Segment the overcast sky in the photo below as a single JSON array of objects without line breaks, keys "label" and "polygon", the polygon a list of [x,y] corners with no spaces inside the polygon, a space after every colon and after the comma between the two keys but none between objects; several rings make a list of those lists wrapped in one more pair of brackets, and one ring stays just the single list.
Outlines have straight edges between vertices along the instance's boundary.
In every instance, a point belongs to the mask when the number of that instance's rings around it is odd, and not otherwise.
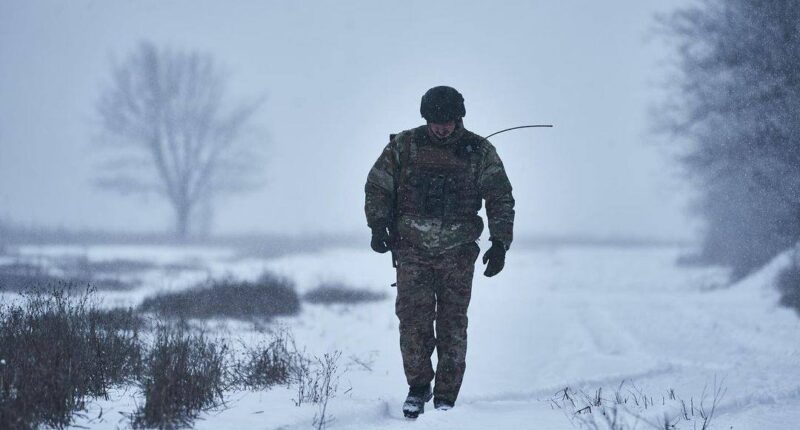
[{"label": "overcast sky", "polygon": [[671,161],[663,137],[652,134],[648,110],[657,102],[668,71],[664,42],[653,38],[654,14],[681,4],[651,0],[578,1],[570,0],[481,2],[457,1],[53,1],[3,0],[0,4],[0,216],[25,225],[134,231],[165,230],[172,226],[170,207],[156,197],[124,197],[91,187],[99,158],[91,140],[98,132],[95,104],[102,86],[108,82],[112,60],[125,58],[143,39],[168,47],[211,52],[229,73],[232,100],[264,95],[267,100],[252,122],[263,132],[265,186],[261,191],[221,199],[214,220],[215,232],[363,232],[366,228],[363,212],[363,186],[367,172],[392,133],[420,125],[419,100],[426,89],[441,84],[454,86],[466,97],[465,127],[483,136],[502,128],[531,123],[554,123],[554,129],[512,131],[492,139],[505,163],[517,200],[517,234],[582,234],[690,238],[697,226],[685,213],[689,189]]}]

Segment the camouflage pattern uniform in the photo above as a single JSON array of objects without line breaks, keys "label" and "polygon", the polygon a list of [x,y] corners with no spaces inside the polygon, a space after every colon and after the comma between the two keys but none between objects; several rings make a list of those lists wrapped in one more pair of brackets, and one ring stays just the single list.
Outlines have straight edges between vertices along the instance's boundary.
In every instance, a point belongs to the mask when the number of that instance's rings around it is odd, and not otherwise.
[{"label": "camouflage pattern uniform", "polygon": [[[459,120],[455,131],[445,139],[437,138],[424,126],[402,132],[392,138],[370,171],[365,188],[366,195],[365,208],[368,224],[372,228],[389,227],[398,262],[396,312],[400,322],[400,344],[407,381],[410,386],[426,385],[436,378],[434,392],[435,397],[454,403],[458,395],[464,374],[467,339],[467,310],[470,299],[474,265],[479,253],[477,241],[483,231],[483,221],[477,213],[485,199],[491,240],[499,240],[508,248],[513,239],[514,201],[510,184],[501,161],[492,145],[481,137],[464,129]],[[439,362],[435,373],[430,360],[435,347]]]}]

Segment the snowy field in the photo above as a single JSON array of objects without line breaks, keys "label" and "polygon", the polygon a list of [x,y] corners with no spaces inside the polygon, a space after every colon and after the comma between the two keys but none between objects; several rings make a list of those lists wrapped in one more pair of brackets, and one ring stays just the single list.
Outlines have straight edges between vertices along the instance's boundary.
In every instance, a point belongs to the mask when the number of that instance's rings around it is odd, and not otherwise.
[{"label": "snowy field", "polygon": [[[154,262],[152,269],[141,273],[137,289],[102,293],[107,306],[133,305],[157,291],[182,289],[209,277],[230,275],[254,280],[265,269],[293,278],[301,294],[326,281],[342,281],[356,287],[389,292],[388,300],[370,304],[325,306],[304,303],[301,315],[273,322],[291,329],[299,345],[314,355],[341,350],[339,390],[327,413],[335,418],[328,429],[574,429],[579,423],[558,393],[566,388],[593,394],[599,389],[609,397],[622,384],[624,392],[650,396],[656,404],[640,414],[645,418],[674,412],[674,403],[664,399],[670,389],[681,399],[698,404],[706,391],[705,406],[709,406],[714,385],[725,390],[711,425],[711,429],[794,430],[800,428],[800,320],[793,312],[777,306],[778,295],[770,288],[773,276],[789,260],[787,255],[780,256],[763,270],[730,287],[724,287],[725,273],[719,269],[675,266],[678,248],[569,247],[511,249],[504,272],[492,279],[476,275],[470,309],[469,346],[466,377],[456,408],[445,413],[429,409],[414,423],[403,418],[400,409],[406,390],[398,344],[398,323],[394,314],[394,274],[388,257],[367,250],[339,249],[319,253],[290,255],[270,260],[236,258],[229,250],[156,247],[22,248],[21,255],[58,256],[80,253],[92,261],[107,259],[134,259]],[[226,407],[203,415],[195,424],[202,429],[311,429],[316,405],[294,406],[292,389],[279,388],[264,392],[236,392],[229,395]],[[127,427],[127,421],[120,413],[130,413],[141,400],[132,389],[91,404],[87,415],[76,421],[76,428],[109,429]],[[220,328],[220,335],[253,339],[263,335],[250,323],[232,322]],[[679,421],[676,429],[694,429],[695,421]],[[635,428],[651,428],[644,421]]]}]

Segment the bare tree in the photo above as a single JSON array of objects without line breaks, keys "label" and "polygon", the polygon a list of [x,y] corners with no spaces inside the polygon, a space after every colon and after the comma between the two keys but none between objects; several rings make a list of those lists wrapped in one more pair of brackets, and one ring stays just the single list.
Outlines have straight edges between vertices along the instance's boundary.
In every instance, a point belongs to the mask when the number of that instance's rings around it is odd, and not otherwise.
[{"label": "bare tree", "polygon": [[124,61],[113,66],[111,84],[104,89],[97,105],[102,127],[102,145],[109,150],[96,182],[100,187],[124,193],[155,193],[166,198],[175,212],[175,231],[178,238],[185,239],[190,232],[192,218],[197,207],[208,205],[217,195],[254,188],[259,182],[257,177],[259,146],[243,139],[244,128],[260,104],[260,100],[239,104],[226,110],[226,80],[211,54],[158,48],[151,43],[143,42]]}]

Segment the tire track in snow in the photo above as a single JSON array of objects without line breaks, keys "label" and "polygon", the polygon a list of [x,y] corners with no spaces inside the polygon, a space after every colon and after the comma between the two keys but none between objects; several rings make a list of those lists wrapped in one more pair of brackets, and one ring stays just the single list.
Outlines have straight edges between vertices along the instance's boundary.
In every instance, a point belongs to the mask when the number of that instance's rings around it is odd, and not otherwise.
[{"label": "tire track in snow", "polygon": [[635,381],[663,376],[669,374],[678,372],[683,367],[671,363],[667,363],[645,371],[623,374],[609,375],[601,378],[579,379],[567,382],[561,385],[527,391],[506,392],[498,395],[478,396],[464,396],[458,403],[469,404],[474,404],[495,402],[516,401],[539,401],[552,396],[566,387],[602,386],[611,385],[618,385],[623,381]]},{"label": "tire track in snow", "polygon": [[793,388],[779,392],[777,389],[775,393],[763,394],[752,394],[736,397],[728,401],[722,401],[717,407],[716,414],[738,413],[744,408],[765,405],[771,405],[780,403],[785,401],[800,400],[800,385]]},{"label": "tire track in snow", "polygon": [[[577,307],[578,318],[582,327],[588,334],[598,352],[609,356],[634,355],[639,359],[643,351],[641,343],[632,335],[631,330],[627,325],[614,320],[609,310],[609,305],[595,303],[591,304],[582,301]],[[643,357],[644,362],[651,361],[649,357]]]}]

